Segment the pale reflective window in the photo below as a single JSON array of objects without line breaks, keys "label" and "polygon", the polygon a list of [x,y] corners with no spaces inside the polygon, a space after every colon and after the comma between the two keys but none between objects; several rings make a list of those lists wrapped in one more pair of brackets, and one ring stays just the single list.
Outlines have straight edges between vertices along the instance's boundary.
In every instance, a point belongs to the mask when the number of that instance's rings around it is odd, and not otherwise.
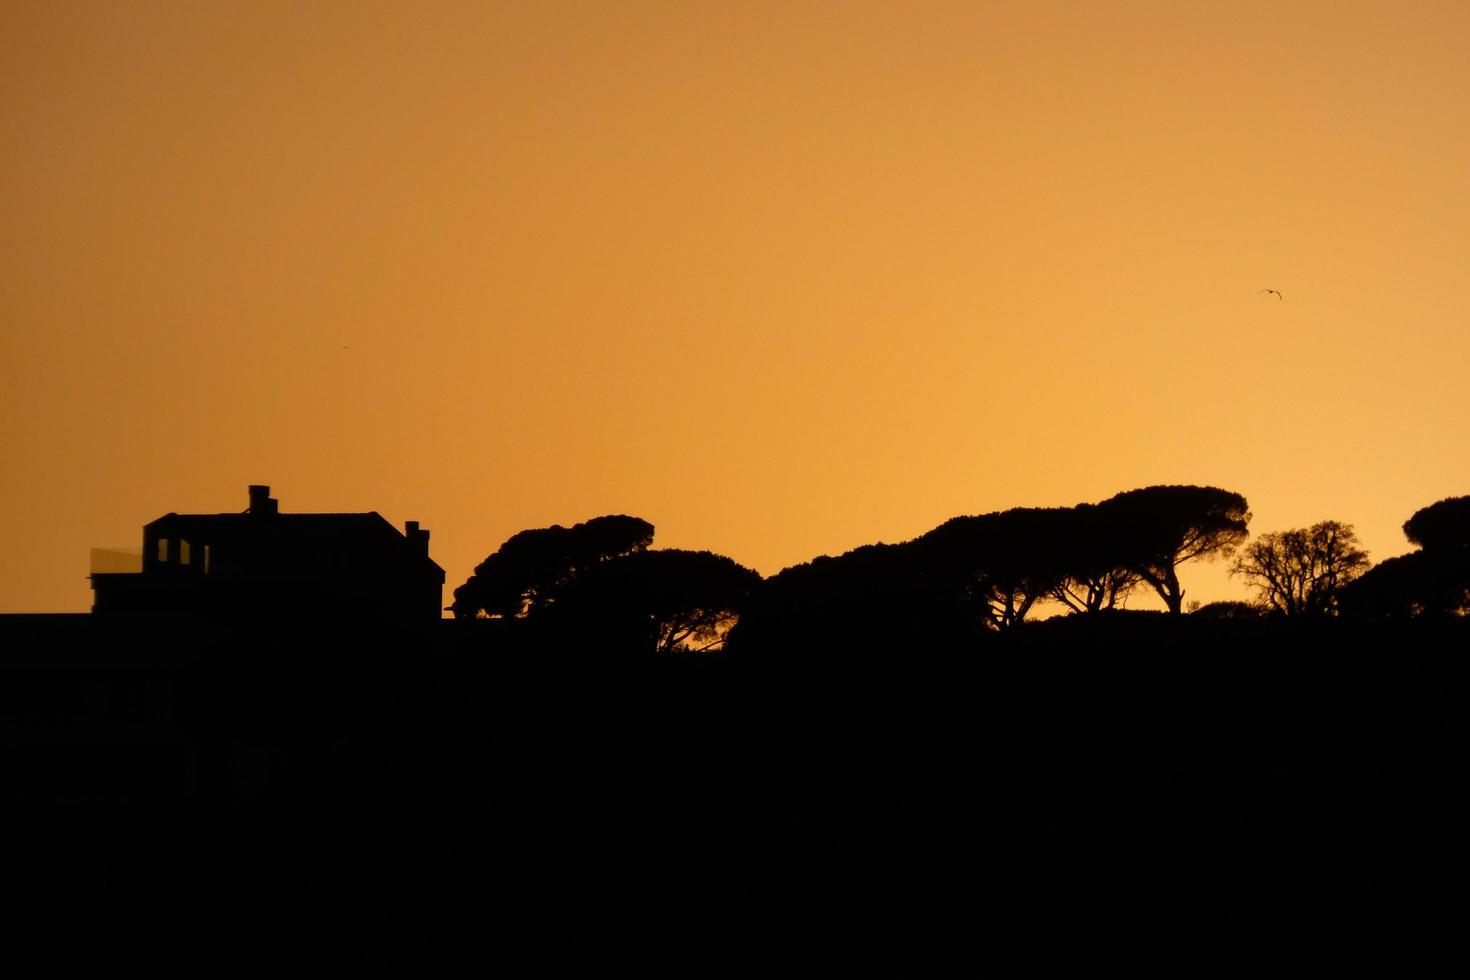
[{"label": "pale reflective window", "polygon": [[157,560],[161,562],[168,562],[168,539],[162,538],[157,541]]}]

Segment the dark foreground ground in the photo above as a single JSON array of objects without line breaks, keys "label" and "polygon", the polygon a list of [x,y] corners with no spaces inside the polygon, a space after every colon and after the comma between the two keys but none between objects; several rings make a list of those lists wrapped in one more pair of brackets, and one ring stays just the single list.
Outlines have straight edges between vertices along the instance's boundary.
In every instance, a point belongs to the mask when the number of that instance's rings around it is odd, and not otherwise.
[{"label": "dark foreground ground", "polygon": [[210,623],[11,619],[0,625],[5,808],[3,834],[9,946],[41,951],[54,966],[140,964],[155,974],[317,969],[558,977],[808,975],[1183,976],[1226,969],[1415,968],[1449,953],[1461,967],[1469,885],[1465,629],[1272,628],[1141,616],[1090,624],[1044,623],[979,649],[812,648],[687,661],[647,660],[450,623],[431,633],[326,633],[288,627],[224,634]]}]

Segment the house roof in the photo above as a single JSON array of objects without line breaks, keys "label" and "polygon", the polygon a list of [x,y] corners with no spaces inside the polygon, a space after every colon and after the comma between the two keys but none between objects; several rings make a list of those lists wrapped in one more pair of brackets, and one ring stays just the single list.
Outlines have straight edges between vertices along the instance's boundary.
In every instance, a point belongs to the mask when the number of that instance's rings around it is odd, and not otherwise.
[{"label": "house roof", "polygon": [[221,543],[233,540],[270,540],[299,542],[312,539],[354,539],[358,541],[381,541],[386,548],[400,548],[443,573],[443,569],[425,554],[409,550],[409,539],[378,513],[256,513],[180,514],[170,512],[144,525],[145,534],[150,531],[161,537],[193,538],[203,542]]}]

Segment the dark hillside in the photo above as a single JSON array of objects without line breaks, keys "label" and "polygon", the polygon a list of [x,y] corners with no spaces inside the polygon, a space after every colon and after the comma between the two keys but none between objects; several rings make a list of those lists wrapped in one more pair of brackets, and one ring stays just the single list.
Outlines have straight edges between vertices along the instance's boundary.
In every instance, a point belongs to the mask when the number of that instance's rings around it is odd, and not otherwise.
[{"label": "dark hillside", "polygon": [[1427,956],[1457,933],[1466,911],[1465,625],[1390,629],[1121,614],[1032,623],[982,646],[809,650],[809,657],[731,655],[650,660],[534,635],[511,624],[467,620],[420,632],[281,630],[220,638],[211,630],[72,623],[58,630],[6,623],[7,866],[26,909],[13,925],[59,960],[139,958],[174,967],[318,962],[351,972],[391,967],[441,972],[465,958],[493,976],[746,975],[786,970],[867,975],[953,975],[956,963],[1008,973],[1181,975],[1295,955],[1298,966]]}]

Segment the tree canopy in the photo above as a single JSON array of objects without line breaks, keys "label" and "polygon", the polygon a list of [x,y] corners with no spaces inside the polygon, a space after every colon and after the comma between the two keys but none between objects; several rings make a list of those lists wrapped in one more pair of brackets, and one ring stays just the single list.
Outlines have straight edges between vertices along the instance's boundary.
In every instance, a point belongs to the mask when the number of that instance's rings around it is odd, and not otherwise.
[{"label": "tree canopy", "polygon": [[1433,618],[1470,615],[1470,566],[1456,555],[1440,551],[1419,550],[1381,561],[1342,591],[1341,602],[1344,613],[1360,619],[1392,621],[1423,616]]},{"label": "tree canopy", "polygon": [[1382,561],[1343,591],[1343,610],[1364,619],[1391,620],[1423,616],[1437,617],[1470,615],[1470,497],[1446,498],[1415,512],[1402,526],[1407,537],[1422,550]]},{"label": "tree canopy", "polygon": [[1018,508],[1002,512],[953,518],[914,541],[947,589],[978,607],[991,626],[1000,630],[1022,623],[1035,603],[1053,592],[1062,580],[1061,555],[1066,548],[1067,513],[1064,509]]},{"label": "tree canopy", "polygon": [[1443,499],[1417,511],[1403,524],[1403,530],[1410,542],[1428,550],[1435,550],[1455,548],[1460,549],[1470,548],[1470,495]]},{"label": "tree canopy", "polygon": [[627,627],[642,634],[656,652],[702,651],[720,648],[750,592],[761,582],[761,575],[729,558],[706,551],[659,549],[632,552],[584,571],[566,591],[561,605],[565,612]]},{"label": "tree canopy", "polygon": [[973,615],[967,615],[953,594],[941,587],[934,569],[913,543],[866,545],[837,556],[823,556],[785,569],[760,584],[730,635],[730,649],[777,650],[802,657],[824,652],[841,656],[844,651],[886,644],[904,644],[913,649],[971,639]]},{"label": "tree canopy", "polygon": [[1324,615],[1336,612],[1340,590],[1369,568],[1368,554],[1361,547],[1352,526],[1331,520],[1318,523],[1309,528],[1263,534],[1244,548],[1235,563],[1233,572],[1250,582],[1262,603],[1272,610],[1287,615]]},{"label": "tree canopy", "polygon": [[1242,495],[1215,487],[1184,485],[1160,485],[1125,491],[1097,505],[1114,525],[1120,541],[1126,542],[1128,568],[1158,593],[1172,613],[1182,613],[1184,591],[1178,579],[1177,566],[1196,558],[1210,559],[1230,554],[1248,535],[1249,505]]},{"label": "tree canopy", "polygon": [[581,572],[611,559],[648,549],[654,535],[654,525],[637,517],[610,515],[591,519],[568,528],[559,525],[517,532],[477,566],[468,580],[455,590],[453,604],[449,607],[457,618],[484,616],[514,618],[529,616],[552,605],[561,591]]},{"label": "tree canopy", "polygon": [[1057,577],[1049,596],[1074,612],[1094,613],[1119,607],[1140,580],[1139,574],[1129,564],[1129,542],[1120,523],[1112,519],[1110,512],[1093,504],[1081,504],[1061,514],[1058,519],[1060,539],[1048,549],[1055,555]]}]

